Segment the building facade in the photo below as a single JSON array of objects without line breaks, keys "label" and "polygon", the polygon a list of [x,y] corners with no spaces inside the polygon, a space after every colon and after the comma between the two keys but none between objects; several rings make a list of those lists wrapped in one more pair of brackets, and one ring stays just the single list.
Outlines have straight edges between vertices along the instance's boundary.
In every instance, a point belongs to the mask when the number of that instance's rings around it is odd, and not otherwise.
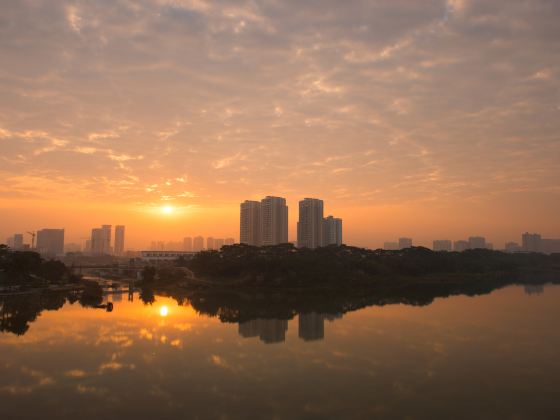
[{"label": "building facade", "polygon": [[412,238],[402,237],[398,239],[398,245],[399,249],[410,248],[412,247]]},{"label": "building facade", "polygon": [[43,255],[48,256],[54,256],[63,255],[64,251],[64,229],[43,229],[36,232],[36,247],[38,252]]},{"label": "building facade", "polygon": [[199,252],[203,250],[204,248],[204,239],[202,236],[198,236],[193,238],[193,252]]},{"label": "building facade", "polygon": [[246,201],[240,204],[240,243],[255,246],[261,246],[262,242],[261,237],[262,224],[261,217],[261,203],[257,201],[246,200]]},{"label": "building facade", "polygon": [[342,245],[342,219],[334,217],[330,215],[323,219],[322,246],[335,245]]},{"label": "building facade", "polygon": [[313,249],[323,245],[323,201],[315,198],[305,198],[299,202],[299,219],[297,223],[297,239],[298,247],[303,248],[309,248]]},{"label": "building facade", "polygon": [[285,198],[268,196],[261,200],[260,207],[260,214],[262,227],[261,230],[261,243],[263,246],[270,245],[276,245],[288,242],[288,209]]},{"label": "building facade", "polygon": [[433,243],[433,250],[436,251],[445,251],[449,252],[452,251],[452,241],[450,240],[434,240]]},{"label": "building facade", "polygon": [[120,256],[124,255],[125,232],[125,226],[123,225],[117,225],[115,228],[114,255]]}]

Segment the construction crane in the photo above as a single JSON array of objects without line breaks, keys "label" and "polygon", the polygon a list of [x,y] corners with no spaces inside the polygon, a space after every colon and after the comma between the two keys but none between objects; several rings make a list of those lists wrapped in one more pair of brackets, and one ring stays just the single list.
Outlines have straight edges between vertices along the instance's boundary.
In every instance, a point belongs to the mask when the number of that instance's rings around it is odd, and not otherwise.
[{"label": "construction crane", "polygon": [[35,247],[35,241],[36,233],[34,232],[28,232],[30,231],[26,232],[30,235],[31,235],[32,239],[31,245],[31,249],[34,249]]}]

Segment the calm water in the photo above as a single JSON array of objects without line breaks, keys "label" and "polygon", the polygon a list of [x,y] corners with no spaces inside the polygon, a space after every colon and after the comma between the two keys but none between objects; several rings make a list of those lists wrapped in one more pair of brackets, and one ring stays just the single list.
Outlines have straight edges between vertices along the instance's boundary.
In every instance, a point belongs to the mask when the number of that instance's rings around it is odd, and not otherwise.
[{"label": "calm water", "polygon": [[[60,418],[99,419],[115,418],[152,419],[205,418],[517,418],[537,419],[560,418],[560,286],[512,286],[477,297],[458,296],[437,299],[427,307],[396,304],[373,306],[351,312],[289,314],[290,320],[245,317],[241,323],[223,322],[218,318],[199,313],[185,300],[180,307],[174,299],[157,296],[153,305],[144,305],[135,294],[132,303],[126,295],[112,296],[113,312],[66,303],[61,309],[43,311],[24,334],[0,333],[0,409],[2,419]],[[225,306],[216,310],[223,319],[239,316],[239,308]]]}]

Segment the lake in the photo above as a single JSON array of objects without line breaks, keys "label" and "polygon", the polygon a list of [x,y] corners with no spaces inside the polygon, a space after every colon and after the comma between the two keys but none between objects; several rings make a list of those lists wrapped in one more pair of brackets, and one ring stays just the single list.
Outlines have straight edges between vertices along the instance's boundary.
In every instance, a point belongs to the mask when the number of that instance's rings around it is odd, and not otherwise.
[{"label": "lake", "polygon": [[[460,295],[434,299],[432,303],[420,306],[389,302],[353,310],[340,309],[308,312],[277,300],[269,304],[280,317],[269,317],[261,311],[244,312],[242,307],[201,298],[195,303],[156,295],[153,304],[144,304],[137,294],[115,294],[105,298],[114,304],[111,313],[102,308],[88,308],[53,297],[42,301],[11,303],[4,301],[0,339],[0,403],[2,419],[70,418],[87,419],[272,418],[287,419],[344,418],[543,419],[560,418],[560,285],[511,286],[474,297]],[[214,309],[203,310],[205,304]]]}]

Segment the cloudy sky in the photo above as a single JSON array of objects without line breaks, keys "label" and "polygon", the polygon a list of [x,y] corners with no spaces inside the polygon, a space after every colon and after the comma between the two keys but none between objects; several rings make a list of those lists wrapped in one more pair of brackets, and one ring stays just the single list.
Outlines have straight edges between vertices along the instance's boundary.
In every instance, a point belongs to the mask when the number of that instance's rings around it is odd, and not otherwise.
[{"label": "cloudy sky", "polygon": [[[474,234],[485,235],[498,246],[528,230],[540,231],[544,236],[560,236],[560,2],[553,0],[420,0],[308,1],[100,0],[90,1],[4,0],[0,13],[0,239],[17,232],[46,227],[66,227],[68,241],[83,241],[92,225],[126,223],[131,246],[142,247],[151,239],[172,240],[195,234],[238,237],[238,202],[271,194],[287,197],[290,208],[290,239],[294,239],[298,200],[304,197],[324,198],[326,211],[344,219],[346,243],[375,247],[404,234],[427,246],[437,238],[459,239]],[[165,204],[176,209],[170,216],[158,211]]]}]

